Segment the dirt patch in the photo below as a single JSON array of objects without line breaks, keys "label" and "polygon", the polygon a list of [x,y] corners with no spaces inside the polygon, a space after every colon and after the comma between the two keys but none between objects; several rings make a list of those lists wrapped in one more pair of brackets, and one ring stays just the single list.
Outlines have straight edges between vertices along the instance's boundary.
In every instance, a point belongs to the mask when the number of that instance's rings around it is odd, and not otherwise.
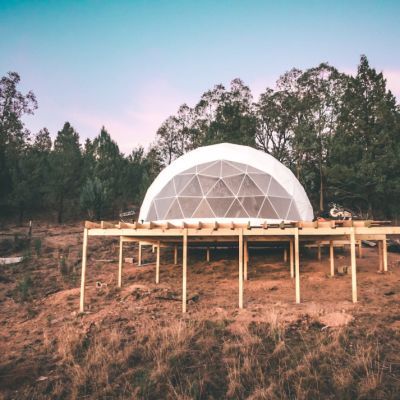
[{"label": "dirt patch", "polygon": [[345,326],[352,322],[355,318],[353,316],[346,313],[334,312],[333,312],[320,317],[319,316],[319,321],[327,327],[333,327],[331,328]]},{"label": "dirt patch", "polygon": [[[117,288],[118,240],[90,237],[86,292],[86,313],[79,314],[80,257],[82,242],[82,227],[78,225],[64,226],[40,225],[33,234],[42,241],[41,254],[36,254],[32,239],[31,255],[23,264],[4,266],[0,269],[0,399],[140,398],[147,399],[170,398],[201,399],[324,398],[395,398],[400,391],[397,366],[400,362],[399,286],[400,278],[400,255],[389,253],[389,274],[377,274],[377,249],[364,249],[364,258],[357,258],[359,301],[355,306],[351,301],[351,275],[329,277],[329,260],[325,254],[320,263],[311,251],[301,256],[301,304],[295,304],[295,286],[281,252],[250,250],[249,280],[244,282],[244,310],[238,310],[237,251],[211,251],[212,263],[206,263],[204,251],[190,250],[188,258],[188,314],[181,316],[182,266],[173,264],[173,249],[161,249],[160,284],[155,284],[155,256],[148,247],[143,258],[147,265],[123,264],[123,288]],[[123,256],[135,258],[137,249],[133,244],[125,244]],[[337,263],[349,264],[350,255],[344,251]],[[10,235],[19,232],[10,228]],[[66,257],[61,263],[60,254]]]}]

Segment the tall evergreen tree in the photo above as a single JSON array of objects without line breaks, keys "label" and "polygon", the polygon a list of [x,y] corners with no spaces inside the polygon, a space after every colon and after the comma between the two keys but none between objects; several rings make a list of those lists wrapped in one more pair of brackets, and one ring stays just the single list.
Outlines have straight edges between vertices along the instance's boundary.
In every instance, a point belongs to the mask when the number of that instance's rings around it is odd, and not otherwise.
[{"label": "tall evergreen tree", "polygon": [[82,157],[79,139],[79,135],[70,124],[69,122],[66,122],[61,131],[58,132],[54,144],[54,149],[51,155],[51,176],[50,181],[52,198],[54,206],[57,212],[57,220],[59,223],[63,222],[66,203],[70,204],[71,208],[77,205],[79,195],[79,191],[81,183],[81,175]]},{"label": "tall evergreen tree", "polygon": [[400,195],[400,181],[398,172],[400,167],[400,136],[399,113],[395,98],[386,87],[386,81],[381,73],[370,67],[366,56],[362,56],[358,67],[357,76],[348,78],[348,85],[345,91],[330,161],[330,178],[334,195],[344,201],[348,205],[358,209],[367,211],[369,217],[380,215],[387,216],[399,213],[398,199]]},{"label": "tall evergreen tree", "polygon": [[25,129],[22,117],[28,114],[32,114],[37,107],[36,97],[31,91],[26,94],[21,93],[18,89],[20,81],[20,76],[15,72],[10,72],[0,79],[0,206],[4,207],[10,199],[16,197],[10,194],[13,190],[12,185],[16,175],[14,170],[18,168],[18,158],[23,155],[26,149],[26,145],[29,140],[29,131]]}]

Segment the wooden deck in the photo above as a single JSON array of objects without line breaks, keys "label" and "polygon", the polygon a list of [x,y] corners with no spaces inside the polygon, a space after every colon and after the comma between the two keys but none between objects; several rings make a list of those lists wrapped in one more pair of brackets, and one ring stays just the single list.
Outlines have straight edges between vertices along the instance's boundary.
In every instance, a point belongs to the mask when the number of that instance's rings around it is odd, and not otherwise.
[{"label": "wooden deck", "polygon": [[[153,245],[157,252],[156,258],[155,281],[159,284],[160,254],[160,247],[174,247],[174,261],[177,265],[178,248],[182,248],[182,312],[186,312],[187,302],[186,294],[187,284],[187,251],[190,244],[200,244],[207,247],[207,260],[210,255],[208,246],[218,243],[232,243],[238,246],[238,277],[239,283],[238,304],[239,308],[243,308],[244,302],[244,283],[247,279],[248,259],[248,244],[256,242],[285,242],[289,251],[290,276],[295,279],[295,302],[300,304],[300,244],[314,245],[319,248],[324,245],[329,246],[330,250],[330,274],[334,276],[334,247],[339,244],[350,244],[351,258],[352,301],[357,303],[357,286],[356,245],[361,246],[361,240],[371,240],[378,241],[378,245],[380,264],[380,270],[385,273],[388,269],[387,256],[387,235],[400,235],[400,227],[390,225],[390,221],[349,221],[307,222],[301,222],[282,223],[272,225],[265,222],[257,227],[249,224],[225,223],[204,223],[190,224],[183,222],[179,225],[168,223],[121,223],[115,224],[103,221],[99,223],[86,221],[84,229],[80,305],[80,312],[84,312],[85,298],[85,288],[88,242],[89,236],[108,236],[119,237],[120,242],[119,253],[118,286],[122,286],[123,258],[123,242],[138,242],[138,265],[141,265],[143,245]],[[287,260],[287,249],[285,248],[284,256]]]}]

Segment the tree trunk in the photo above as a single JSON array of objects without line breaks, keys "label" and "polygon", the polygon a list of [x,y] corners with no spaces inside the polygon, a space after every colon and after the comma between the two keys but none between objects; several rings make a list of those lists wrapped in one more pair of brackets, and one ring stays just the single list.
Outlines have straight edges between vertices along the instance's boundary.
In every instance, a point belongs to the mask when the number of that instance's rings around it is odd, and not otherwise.
[{"label": "tree trunk", "polygon": [[60,197],[58,211],[57,220],[59,224],[61,224],[63,220],[63,216],[64,202],[64,198],[63,193]]},{"label": "tree trunk", "polygon": [[19,222],[19,226],[22,226],[24,213],[24,209],[23,206],[20,206],[19,209],[19,216],[18,220]]},{"label": "tree trunk", "polygon": [[323,211],[324,209],[324,185],[323,180],[322,165],[320,165],[320,172],[320,192],[319,205],[320,211]]}]

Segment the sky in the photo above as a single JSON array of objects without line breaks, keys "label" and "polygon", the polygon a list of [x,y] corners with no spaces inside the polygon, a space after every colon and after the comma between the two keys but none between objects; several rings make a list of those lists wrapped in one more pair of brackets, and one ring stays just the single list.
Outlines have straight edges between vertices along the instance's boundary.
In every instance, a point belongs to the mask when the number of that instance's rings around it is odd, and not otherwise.
[{"label": "sky", "polygon": [[21,74],[21,91],[33,90],[40,106],[34,115],[25,118],[26,127],[34,134],[46,126],[54,137],[65,121],[69,121],[79,133],[82,139],[95,137],[104,125],[124,153],[128,154],[138,145],[148,146],[155,138],[156,131],[163,121],[184,103],[193,106],[204,92],[219,83],[226,85],[233,79],[239,77],[251,88],[256,100],[267,86],[272,87],[281,74],[294,67],[302,69],[316,66],[322,62],[328,62],[344,72],[355,73],[361,54],[366,54],[371,66],[384,73],[389,89],[400,99],[400,0],[354,1],[257,1],[253,0],[151,1],[72,1],[10,1],[0,0],[0,77],[11,71]]}]

